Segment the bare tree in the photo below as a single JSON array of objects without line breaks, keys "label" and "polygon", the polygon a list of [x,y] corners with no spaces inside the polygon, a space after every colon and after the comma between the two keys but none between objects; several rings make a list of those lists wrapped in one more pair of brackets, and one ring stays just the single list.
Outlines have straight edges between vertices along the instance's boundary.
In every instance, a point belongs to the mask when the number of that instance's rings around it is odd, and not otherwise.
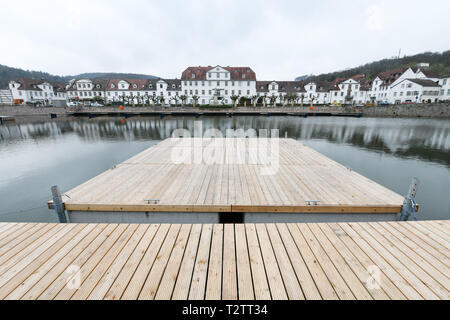
[{"label": "bare tree", "polygon": [[231,100],[232,100],[234,105],[234,109],[237,109],[238,104],[239,100],[240,97],[236,95],[232,95],[234,96],[231,96]]},{"label": "bare tree", "polygon": [[186,95],[181,95],[180,97],[181,101],[181,105],[183,108],[187,100],[187,96]]},{"label": "bare tree", "polygon": [[254,108],[258,107],[257,106],[257,104],[259,97],[257,95],[255,95],[251,97],[252,103]]},{"label": "bare tree", "polygon": [[192,98],[193,100],[193,107],[196,108],[199,98],[200,100],[199,96],[194,95]]}]

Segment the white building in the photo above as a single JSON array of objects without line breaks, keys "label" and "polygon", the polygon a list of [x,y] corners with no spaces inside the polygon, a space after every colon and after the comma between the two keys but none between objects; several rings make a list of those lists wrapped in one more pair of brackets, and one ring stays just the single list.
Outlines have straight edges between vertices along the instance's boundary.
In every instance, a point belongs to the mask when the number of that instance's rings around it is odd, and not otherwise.
[{"label": "white building", "polygon": [[303,82],[297,81],[256,81],[256,97],[258,97],[257,102],[263,104],[265,99],[266,105],[281,104],[288,105],[286,104],[292,103],[292,99],[295,95],[297,104],[300,100],[306,103],[307,99],[307,94]]},{"label": "white building", "polygon": [[62,101],[66,101],[67,98],[65,90],[63,85],[54,85],[44,80],[38,80],[34,79],[22,78],[22,79],[11,81],[9,84],[9,88],[11,92],[12,97],[16,104],[20,104],[30,102],[38,102],[47,105],[52,105],[56,102]]},{"label": "white building", "polygon": [[249,99],[257,94],[256,85],[256,74],[250,67],[223,67],[219,66],[213,67],[190,67],[183,72],[181,80],[182,82],[182,94],[187,97],[187,103],[192,104],[197,97],[199,105],[205,105],[218,103],[221,104],[232,104],[232,97],[237,96]]},{"label": "white building", "polygon": [[405,79],[395,84],[391,89],[392,91],[392,96],[394,100],[393,103],[397,104],[406,103],[423,103],[438,102],[441,87],[435,82],[431,80],[427,79]]},{"label": "white building", "polygon": [[438,82],[441,87],[440,91],[439,100],[442,101],[450,101],[450,75],[440,78]]},{"label": "white building", "polygon": [[180,102],[181,90],[181,81],[176,79],[128,79],[124,80],[118,79],[113,79],[108,81],[106,88],[106,98],[107,102],[117,102],[124,101],[124,97],[128,104],[144,104],[148,105],[153,104],[177,104]]},{"label": "white building", "polygon": [[97,79],[93,80],[89,79],[81,79],[79,80],[71,80],[67,88],[67,95],[69,100],[74,101],[89,101],[94,99],[97,97],[103,99],[105,96],[106,86],[109,80],[103,79]]}]

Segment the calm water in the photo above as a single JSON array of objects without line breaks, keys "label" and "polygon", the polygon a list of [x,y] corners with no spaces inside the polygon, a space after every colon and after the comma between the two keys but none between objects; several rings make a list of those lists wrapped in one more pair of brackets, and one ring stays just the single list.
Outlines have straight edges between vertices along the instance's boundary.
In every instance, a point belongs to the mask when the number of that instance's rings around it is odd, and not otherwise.
[{"label": "calm water", "polygon": [[[13,124],[0,126],[0,222],[57,222],[55,214],[46,208],[46,201],[51,198],[49,189],[53,185],[59,185],[62,191],[67,191],[166,138],[177,128],[193,129],[195,119],[187,117],[163,118],[130,118],[123,123],[119,118],[59,120],[29,124]],[[230,118],[206,117],[201,119],[204,130],[215,127],[225,133],[227,129],[280,129],[280,135],[296,139],[346,166],[403,195],[407,193],[412,177],[417,177],[422,181],[417,199],[421,205],[420,219],[450,219],[450,120],[398,119],[309,118],[283,117],[246,117]]]}]

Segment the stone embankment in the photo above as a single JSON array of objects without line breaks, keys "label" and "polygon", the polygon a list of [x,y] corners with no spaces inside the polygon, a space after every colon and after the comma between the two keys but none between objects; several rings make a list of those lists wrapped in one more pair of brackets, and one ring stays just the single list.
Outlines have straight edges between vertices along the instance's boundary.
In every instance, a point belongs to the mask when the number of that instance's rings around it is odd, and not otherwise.
[{"label": "stone embankment", "polygon": [[[220,112],[241,113],[274,113],[297,113],[301,112],[313,115],[315,113],[341,113],[345,114],[352,113],[360,113],[364,117],[374,117],[437,118],[450,118],[450,104],[418,104],[416,105],[401,105],[387,106],[365,107],[318,106],[311,112],[310,107],[256,108],[251,107],[234,109],[208,108],[174,107],[167,108],[155,107],[127,107],[121,110],[117,107],[91,108],[84,108],[80,111],[94,113],[98,112],[107,113],[160,112],[172,112],[181,113],[186,112],[191,113],[209,113]],[[74,108],[68,108],[56,107],[52,108],[21,106],[0,106],[0,116],[19,117],[37,116],[46,118],[53,114],[58,116],[58,118],[65,116],[69,113],[74,112]]]}]

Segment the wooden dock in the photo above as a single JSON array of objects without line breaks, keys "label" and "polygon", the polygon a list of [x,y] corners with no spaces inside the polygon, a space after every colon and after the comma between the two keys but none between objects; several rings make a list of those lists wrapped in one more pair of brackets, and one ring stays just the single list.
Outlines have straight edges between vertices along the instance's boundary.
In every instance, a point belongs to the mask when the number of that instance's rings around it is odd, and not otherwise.
[{"label": "wooden dock", "polygon": [[427,300],[450,299],[450,221],[434,221],[430,222],[411,222],[304,224],[177,225],[37,224],[0,223],[0,299],[45,300],[99,300],[103,299],[142,300],[384,300]]},{"label": "wooden dock", "polygon": [[[391,221],[401,210],[405,198],[366,178],[292,139],[280,139],[275,142],[268,138],[268,157],[262,160],[253,142],[260,143],[258,139],[168,139],[81,185],[65,193],[64,203],[74,222],[122,222],[137,223],[129,213],[178,213],[216,214],[246,213],[247,221],[261,223],[266,221],[250,221],[252,216],[262,220],[265,214],[272,222],[275,214],[278,219],[301,214],[338,214],[343,217],[364,215],[364,221],[380,218],[381,214],[391,214]],[[101,220],[101,217],[112,217],[103,213],[123,213],[118,220]],[[85,217],[90,211],[92,219],[76,220],[76,213],[83,213]],[[196,157],[206,155],[213,155],[215,163]],[[218,219],[202,221],[192,221],[189,223],[218,223]],[[158,223],[179,223],[172,220],[155,222]],[[277,219],[276,222],[292,222]]]}]

